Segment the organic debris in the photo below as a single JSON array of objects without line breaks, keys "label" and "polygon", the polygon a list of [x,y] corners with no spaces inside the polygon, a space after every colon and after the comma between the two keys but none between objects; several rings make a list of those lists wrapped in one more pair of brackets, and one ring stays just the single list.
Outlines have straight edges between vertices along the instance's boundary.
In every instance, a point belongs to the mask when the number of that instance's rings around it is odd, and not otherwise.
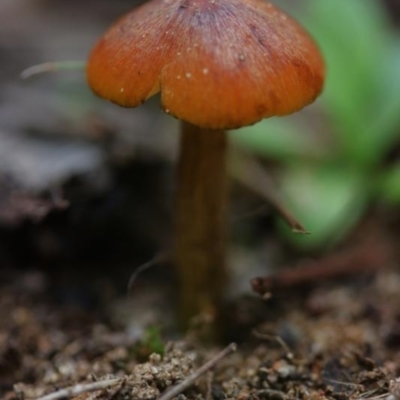
[{"label": "organic debris", "polygon": [[[156,400],[177,385],[182,385],[174,395],[175,399],[255,399],[332,399],[339,400],[373,398],[397,399],[398,383],[396,379],[400,372],[400,337],[398,305],[400,301],[400,276],[398,272],[387,269],[380,272],[367,284],[315,287],[302,301],[288,297],[283,301],[276,298],[268,301],[281,302],[278,315],[272,320],[266,314],[265,321],[257,327],[257,332],[234,354],[215,364],[217,349],[210,350],[191,340],[180,342],[166,342],[161,331],[157,340],[164,340],[163,355],[154,353],[141,363],[142,355],[137,352],[137,338],[132,338],[127,331],[93,317],[93,313],[79,308],[52,304],[46,284],[34,284],[32,274],[8,275],[0,289],[0,315],[10,315],[0,321],[0,396],[8,400],[45,398],[55,399],[69,397],[81,400],[92,399],[121,399]],[[193,373],[206,364],[207,360],[212,360],[213,374],[203,375],[204,371],[193,377]],[[230,346],[223,354],[231,352]]]}]

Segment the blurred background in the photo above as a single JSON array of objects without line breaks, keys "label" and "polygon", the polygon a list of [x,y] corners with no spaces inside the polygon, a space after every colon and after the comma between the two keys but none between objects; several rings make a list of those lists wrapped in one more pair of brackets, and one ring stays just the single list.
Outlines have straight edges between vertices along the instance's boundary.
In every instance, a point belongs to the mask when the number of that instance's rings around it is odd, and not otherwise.
[{"label": "blurred background", "polygon": [[[31,273],[32,282],[50,287],[59,302],[89,307],[99,304],[107,308],[115,300],[125,302],[128,280],[137,267],[169,248],[172,234],[172,216],[175,181],[174,168],[177,151],[177,122],[159,111],[157,97],[135,110],[122,109],[97,98],[88,90],[83,70],[51,72],[23,80],[18,76],[25,68],[48,61],[84,61],[96,40],[113,21],[138,3],[133,0],[0,0],[0,277],[7,279],[19,269]],[[328,78],[324,94],[315,104],[288,118],[276,118],[230,133],[232,146],[262,167],[284,203],[312,234],[297,235],[290,231],[268,204],[261,190],[251,190],[232,172],[230,243],[231,297],[251,293],[250,278],[259,275],[266,275],[313,260],[328,261],[338,253],[343,257],[354,257],[354,251],[365,255],[360,267],[370,268],[369,259],[382,266],[398,260],[397,245],[400,235],[400,6],[397,0],[275,0],[278,4],[304,23],[321,47],[328,63]],[[173,275],[167,266],[157,265],[139,276],[133,295],[141,298],[132,304],[158,313],[173,281]],[[248,166],[246,162],[236,160],[235,172]],[[375,251],[382,246],[389,251]]]}]

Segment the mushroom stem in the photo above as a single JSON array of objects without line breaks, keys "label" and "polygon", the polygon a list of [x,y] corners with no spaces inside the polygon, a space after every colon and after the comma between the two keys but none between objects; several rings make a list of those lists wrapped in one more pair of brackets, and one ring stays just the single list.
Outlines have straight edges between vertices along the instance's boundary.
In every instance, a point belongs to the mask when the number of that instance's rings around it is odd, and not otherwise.
[{"label": "mushroom stem", "polygon": [[226,236],[227,174],[226,160],[227,148],[227,137],[225,131],[204,129],[182,121],[181,132],[181,144],[178,171],[176,259],[175,261],[180,282],[179,306],[182,324],[186,327],[194,316],[203,315],[210,315],[215,318],[220,305],[222,294],[222,289],[226,284],[226,265],[225,258]]}]

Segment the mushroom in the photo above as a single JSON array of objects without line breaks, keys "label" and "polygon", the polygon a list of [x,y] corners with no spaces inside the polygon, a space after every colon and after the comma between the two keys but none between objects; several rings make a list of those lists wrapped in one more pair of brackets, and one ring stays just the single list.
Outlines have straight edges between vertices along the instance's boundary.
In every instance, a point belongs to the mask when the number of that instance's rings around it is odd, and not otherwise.
[{"label": "mushroom", "polygon": [[262,0],[151,0],[130,12],[109,29],[93,49],[87,65],[88,84],[97,95],[125,107],[136,107],[160,91],[161,106],[164,111],[182,121],[178,173],[176,233],[174,262],[180,281],[180,307],[182,320],[186,325],[191,317],[205,312],[215,316],[220,304],[226,280],[226,262],[225,258],[227,191],[226,167],[227,141],[225,130],[250,125],[264,118],[290,114],[313,102],[322,90],[325,72],[324,61],[317,46],[307,32],[296,22],[276,6]]}]

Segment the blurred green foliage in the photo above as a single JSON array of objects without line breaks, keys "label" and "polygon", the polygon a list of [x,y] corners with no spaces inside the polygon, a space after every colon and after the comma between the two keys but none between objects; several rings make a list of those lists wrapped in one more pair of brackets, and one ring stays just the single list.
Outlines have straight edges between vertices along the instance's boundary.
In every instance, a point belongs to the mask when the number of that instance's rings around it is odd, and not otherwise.
[{"label": "blurred green foliage", "polygon": [[164,355],[165,349],[165,347],[162,339],[160,330],[159,328],[154,326],[149,326],[146,330],[144,337],[141,344],[148,348],[150,354],[153,353]]},{"label": "blurred green foliage", "polygon": [[163,356],[165,352],[165,346],[162,337],[160,329],[156,326],[150,326],[146,328],[146,329],[141,340],[135,344],[132,350],[133,355],[140,361],[147,361],[149,356],[154,353],[158,354]]},{"label": "blurred green foliage", "polygon": [[282,166],[280,180],[282,190],[294,213],[312,234],[307,236],[289,235],[289,230],[284,231],[288,238],[304,248],[312,249],[332,244],[344,237],[363,214],[372,200],[400,203],[400,164],[387,162],[389,152],[400,142],[400,37],[392,27],[380,2],[373,0],[306,0],[302,21],[319,44],[325,57],[327,65],[327,79],[324,93],[317,103],[302,113],[290,117],[269,119],[247,128],[231,132],[231,140],[260,156],[277,161]]}]

